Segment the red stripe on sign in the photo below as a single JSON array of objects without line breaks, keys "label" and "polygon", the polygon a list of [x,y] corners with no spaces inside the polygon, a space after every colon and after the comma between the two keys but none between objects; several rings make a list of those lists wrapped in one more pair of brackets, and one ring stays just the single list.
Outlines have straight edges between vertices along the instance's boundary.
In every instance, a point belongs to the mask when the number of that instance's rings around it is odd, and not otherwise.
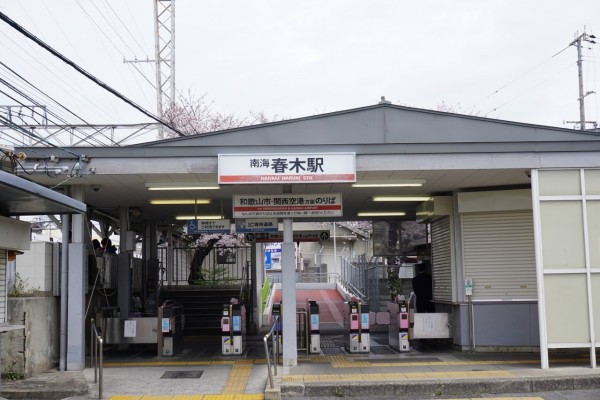
[{"label": "red stripe on sign", "polygon": [[340,205],[311,205],[309,206],[234,206],[234,212],[260,211],[300,211],[323,210],[341,210],[342,206]]},{"label": "red stripe on sign", "polygon": [[304,183],[317,182],[356,182],[356,174],[335,174],[301,175],[282,174],[280,175],[221,175],[219,178],[219,183],[258,183],[300,182]]}]

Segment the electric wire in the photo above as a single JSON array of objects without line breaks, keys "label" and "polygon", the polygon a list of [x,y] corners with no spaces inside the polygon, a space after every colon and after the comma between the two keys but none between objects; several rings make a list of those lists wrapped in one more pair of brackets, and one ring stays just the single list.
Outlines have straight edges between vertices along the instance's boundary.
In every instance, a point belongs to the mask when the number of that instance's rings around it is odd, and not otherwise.
[{"label": "electric wire", "polygon": [[[104,0],[107,6],[112,12],[123,27],[139,48],[144,52],[146,51],[143,46],[139,43],[128,27],[123,21],[119,15],[110,4],[108,0]],[[124,2],[125,4],[128,2]]]},{"label": "electric wire", "polygon": [[162,125],[172,130],[180,136],[187,136],[177,129],[163,121],[158,117],[143,108],[91,74],[37,37],[11,19],[4,13],[0,12],[0,19],[19,32],[40,46],[87,78],[96,84],[117,97],[137,110],[148,117],[156,121]]},{"label": "electric wire", "polygon": [[[11,84],[2,78],[0,78],[0,83],[4,84],[8,88],[23,98],[29,101],[38,107],[43,108],[43,106],[36,100],[21,90],[15,87]],[[47,113],[56,118],[61,122],[65,123],[67,122],[58,115],[51,109],[47,109]],[[38,111],[34,108],[31,108],[32,113],[43,117],[57,125],[56,122],[48,118],[47,115],[43,115]],[[6,92],[0,90],[4,94],[8,97],[25,107],[29,107],[28,105],[7,94]],[[101,142],[94,138],[97,143],[101,144]],[[79,140],[83,138],[78,137]],[[62,142],[61,145],[65,145]]]},{"label": "electric wire", "polygon": [[[25,134],[25,135],[41,141],[46,142],[45,138],[39,136],[32,132],[27,131],[27,130],[19,125],[14,124],[9,120],[4,117],[5,116],[0,115],[0,121],[9,126],[15,130],[20,131]],[[60,149],[77,157],[81,157],[81,155],[69,150],[56,145],[50,142],[47,142],[48,146],[53,148]]]},{"label": "electric wire", "polygon": [[90,2],[91,5],[95,8],[106,23],[106,24],[114,33],[121,41],[129,51],[133,54],[135,53],[121,35],[116,29],[111,22],[106,17],[98,7],[95,2]]},{"label": "electric wire", "polygon": [[[108,40],[108,41],[121,56],[125,58],[121,50],[110,37],[106,34],[106,29],[102,29],[93,17],[88,13],[79,0],[76,0],[77,5],[78,5],[97,29],[98,32]],[[133,55],[133,51],[111,24],[94,3],[92,1],[91,5],[92,4],[116,34],[118,38],[122,41]],[[142,87],[138,83],[138,88],[146,100],[148,101],[144,91]],[[105,46],[105,50],[107,54],[107,59],[111,59],[111,56],[107,48]],[[115,67],[116,71],[119,69]]]},{"label": "electric wire", "polygon": [[[29,57],[25,60],[20,53],[14,52],[13,54],[24,62],[33,67],[46,81],[60,83],[62,89],[66,91],[69,95],[78,99],[82,103],[88,104],[109,119],[114,116],[107,113],[104,108],[98,107],[98,105],[91,100],[89,96],[83,96],[80,90],[74,87],[71,81],[66,81],[59,75],[54,73],[49,67],[47,63],[44,63],[39,60],[40,57],[32,54],[26,50],[23,46],[16,43],[13,38],[12,38],[5,33],[0,31],[3,35],[19,48],[19,50],[25,53]],[[41,65],[51,76],[34,66],[37,65]],[[31,47],[31,42],[26,44]],[[30,61],[35,60],[35,64]]]},{"label": "electric wire", "polygon": [[[121,114],[117,108],[112,108],[113,115],[109,116],[103,108],[99,108],[97,104],[92,103],[87,96],[81,97],[78,93],[78,97],[82,98],[82,102],[89,102],[95,108],[99,109],[101,113],[105,114],[105,115],[110,117],[114,117],[114,114]],[[24,60],[26,63],[31,65],[32,60],[41,65],[51,73],[54,73],[48,68],[49,67],[38,59],[41,57],[33,56],[29,53],[30,59]],[[54,82],[57,78],[67,85],[67,86],[72,88],[72,85],[69,83],[65,83],[64,80],[57,75],[52,78],[48,78],[48,82]],[[23,5],[22,2],[18,2],[21,8],[30,20],[32,20],[27,10]],[[19,51],[23,51],[28,52],[24,49],[22,44],[17,44],[12,38],[8,38],[19,48]],[[31,43],[27,42],[27,46],[30,48],[33,48]],[[56,25],[60,28],[61,25],[58,22]],[[5,36],[9,37],[6,33],[2,32]],[[77,56],[81,59],[79,55]]]},{"label": "electric wire", "polygon": [[560,53],[560,52],[548,58],[540,63],[529,69],[523,73],[512,79],[491,93],[476,101],[470,108],[470,110],[474,108],[482,102],[498,94],[509,86],[536,70],[550,61],[557,55]]},{"label": "electric wire", "polygon": [[[150,104],[151,102],[149,98],[147,96],[140,83],[137,78],[135,73],[132,73],[132,76],[136,83],[140,89],[140,91],[142,94],[147,103]],[[134,63],[129,63],[130,68],[135,68],[144,79],[148,82],[150,82],[146,76],[140,71]],[[151,83],[152,87],[154,87],[153,83],[152,85]]]},{"label": "electric wire", "polygon": [[[47,5],[45,1],[42,1],[42,4],[54,22],[54,24],[60,31],[62,35],[65,40],[69,45],[73,51],[73,52],[78,59],[81,60],[83,59],[77,51],[77,49],[72,43],[69,38],[69,37],[62,28],[62,25],[56,18],[49,7]],[[23,8],[22,2],[19,2],[22,8],[27,12],[24,7]]]},{"label": "electric wire", "polygon": [[526,94],[550,80],[554,78],[562,73],[569,68],[571,68],[573,64],[571,63],[564,68],[563,68],[555,74],[542,81],[526,90],[520,93],[509,100],[503,103],[484,114],[484,118],[488,116],[490,113],[498,111],[501,108],[515,100],[520,97]]},{"label": "electric wire", "polygon": [[[97,134],[99,134],[105,137],[110,140],[111,139],[106,136],[99,130],[94,128],[91,124],[68,108],[41,90],[4,63],[5,62],[0,61],[0,65],[1,65],[34,89],[45,97],[53,102],[63,109],[68,113],[73,116],[78,120],[82,122],[89,127],[93,128]],[[92,138],[97,144],[102,144],[102,142],[96,138]],[[66,119],[58,119],[62,122],[66,122]]]},{"label": "electric wire", "polygon": [[137,32],[143,45],[144,45],[143,48],[152,48],[148,46],[144,39],[145,36],[142,34],[137,23],[137,19],[133,14],[129,6],[130,2],[125,1],[127,2],[122,2],[122,3],[125,7],[130,17],[130,20],[133,21],[133,25],[135,28]]}]

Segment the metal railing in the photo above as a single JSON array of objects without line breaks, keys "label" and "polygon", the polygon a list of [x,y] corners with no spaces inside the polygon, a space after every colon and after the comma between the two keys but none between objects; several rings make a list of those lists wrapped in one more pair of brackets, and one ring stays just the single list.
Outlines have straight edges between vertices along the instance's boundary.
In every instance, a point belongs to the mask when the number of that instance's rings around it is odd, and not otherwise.
[{"label": "metal railing", "polygon": [[341,257],[341,284],[350,292],[357,296],[362,301],[368,301],[368,279],[367,270],[364,264],[360,263],[356,265]]},{"label": "metal railing", "polygon": [[91,341],[91,348],[90,367],[94,366],[94,383],[98,383],[98,391],[99,393],[98,398],[101,399],[103,398],[103,338],[98,332],[97,328],[95,324],[95,321],[92,317],[91,322],[91,329],[90,333]]},{"label": "metal railing", "polygon": [[[204,260],[201,267],[203,278],[206,284],[239,284],[243,280],[249,280],[249,275],[244,273],[248,263],[251,259],[251,251],[250,247],[237,247],[235,248],[214,248]],[[173,252],[170,260],[169,253],[167,248],[158,248],[158,258],[162,268],[160,278],[162,285],[165,286],[170,284],[176,286],[182,285],[184,286],[188,285],[188,279],[195,249],[191,248],[184,247],[168,249]]]},{"label": "metal railing", "polygon": [[[269,384],[271,389],[274,389],[273,376],[271,369],[271,362],[270,360],[271,354],[272,352],[273,356],[274,375],[277,376],[277,366],[278,362],[280,334],[279,335],[280,329],[278,329],[280,325],[280,318],[278,315],[274,320],[273,325],[268,333],[265,335],[263,339],[265,351],[265,355],[267,363]],[[269,349],[268,340],[271,335],[272,341],[271,351]]]},{"label": "metal railing", "polygon": [[389,282],[387,277],[389,266],[383,263],[375,256],[369,263],[364,256],[360,256],[355,264],[341,257],[341,278],[340,283],[347,291],[351,293],[363,302],[370,303],[372,311],[384,311],[386,303],[382,302],[382,297],[389,295]]},{"label": "metal railing", "polygon": [[[295,283],[336,283],[340,282],[340,274],[336,273],[330,273],[296,272]],[[272,283],[282,283],[282,273],[277,271],[273,272],[272,271],[268,273],[269,278]]]}]

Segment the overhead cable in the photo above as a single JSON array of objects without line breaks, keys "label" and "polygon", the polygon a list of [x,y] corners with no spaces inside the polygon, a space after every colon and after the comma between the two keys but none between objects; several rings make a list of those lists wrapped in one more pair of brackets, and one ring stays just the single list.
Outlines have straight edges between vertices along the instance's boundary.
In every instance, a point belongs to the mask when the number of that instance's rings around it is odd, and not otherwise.
[{"label": "overhead cable", "polygon": [[[81,117],[65,106],[50,96],[45,93],[22,76],[4,63],[5,62],[0,61],[0,65],[1,65],[14,75],[30,86],[38,92],[56,104],[78,120],[82,122],[89,127],[93,127],[92,125]],[[110,141],[110,138],[105,135],[99,130],[95,129],[96,133],[102,135]],[[67,121],[57,115],[58,120],[62,122],[67,123]],[[101,141],[93,137],[97,144],[101,144]],[[85,137],[81,140],[87,141]]]},{"label": "overhead cable", "polygon": [[187,135],[165,122],[155,115],[145,109],[111,87],[97,78],[75,63],[50,46],[18,24],[5,14],[0,11],[0,19],[19,32],[49,52],[56,57],[70,66],[85,77],[112,94],[116,96],[148,117],[156,121],[167,128],[175,132],[182,137]]}]

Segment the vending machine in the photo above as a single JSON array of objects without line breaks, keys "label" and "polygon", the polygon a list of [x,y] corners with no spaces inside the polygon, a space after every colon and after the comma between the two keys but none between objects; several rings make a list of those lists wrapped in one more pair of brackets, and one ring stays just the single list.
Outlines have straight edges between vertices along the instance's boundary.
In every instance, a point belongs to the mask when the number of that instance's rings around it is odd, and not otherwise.
[{"label": "vending machine", "polygon": [[320,322],[319,311],[319,306],[316,301],[307,299],[307,305],[309,332],[309,352],[312,354],[320,354],[320,330],[319,326]]},{"label": "vending machine", "polygon": [[345,342],[347,350],[351,353],[370,353],[370,318],[369,320],[370,309],[369,305],[358,301],[349,301],[347,304],[348,306],[344,320],[347,333]]}]

